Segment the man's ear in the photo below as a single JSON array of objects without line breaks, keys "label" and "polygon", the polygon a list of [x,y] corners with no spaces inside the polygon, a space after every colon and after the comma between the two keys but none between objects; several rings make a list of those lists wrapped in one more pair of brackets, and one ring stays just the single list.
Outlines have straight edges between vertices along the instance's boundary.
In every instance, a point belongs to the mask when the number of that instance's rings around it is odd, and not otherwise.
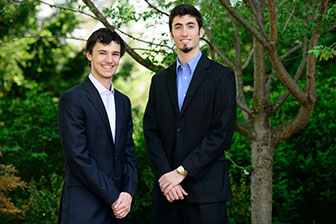
[{"label": "man's ear", "polygon": [[86,51],[86,55],[87,59],[91,62],[92,58],[92,56],[89,51]]},{"label": "man's ear", "polygon": [[199,31],[199,36],[202,37],[203,37],[204,33],[204,30],[202,26]]}]

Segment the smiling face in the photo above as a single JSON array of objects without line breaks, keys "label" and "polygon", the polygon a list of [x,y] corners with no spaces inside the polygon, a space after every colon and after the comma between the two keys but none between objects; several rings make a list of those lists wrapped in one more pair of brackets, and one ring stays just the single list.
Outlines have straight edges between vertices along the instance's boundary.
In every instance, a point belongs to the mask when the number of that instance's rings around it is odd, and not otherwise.
[{"label": "smiling face", "polygon": [[175,42],[177,49],[179,53],[186,53],[197,54],[199,50],[199,39],[203,36],[204,32],[203,28],[199,28],[196,18],[192,16],[188,15],[183,15],[185,16],[177,16],[173,19],[172,24],[172,29],[170,33],[171,39]]},{"label": "smiling face", "polygon": [[113,75],[116,71],[118,67],[120,61],[121,53],[120,45],[113,41],[112,41],[107,45],[105,45],[99,42],[97,42],[94,46],[92,50],[92,54],[90,54],[87,50],[86,55],[88,59],[91,63],[91,74],[99,81],[106,82],[104,81],[109,81],[111,80]]}]

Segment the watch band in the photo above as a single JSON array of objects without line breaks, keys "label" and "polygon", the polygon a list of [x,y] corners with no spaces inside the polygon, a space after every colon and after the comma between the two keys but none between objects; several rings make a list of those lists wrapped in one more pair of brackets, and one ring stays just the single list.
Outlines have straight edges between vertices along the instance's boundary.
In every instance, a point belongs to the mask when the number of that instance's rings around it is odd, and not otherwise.
[{"label": "watch band", "polygon": [[177,172],[178,173],[186,177],[188,174],[188,173],[181,164],[176,170]]}]

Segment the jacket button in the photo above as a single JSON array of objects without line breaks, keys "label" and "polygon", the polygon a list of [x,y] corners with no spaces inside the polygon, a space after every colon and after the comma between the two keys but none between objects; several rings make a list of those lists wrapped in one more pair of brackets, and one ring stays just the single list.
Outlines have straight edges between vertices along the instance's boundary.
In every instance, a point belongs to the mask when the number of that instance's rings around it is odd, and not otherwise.
[{"label": "jacket button", "polygon": [[183,130],[181,128],[177,128],[177,132],[181,132]]}]

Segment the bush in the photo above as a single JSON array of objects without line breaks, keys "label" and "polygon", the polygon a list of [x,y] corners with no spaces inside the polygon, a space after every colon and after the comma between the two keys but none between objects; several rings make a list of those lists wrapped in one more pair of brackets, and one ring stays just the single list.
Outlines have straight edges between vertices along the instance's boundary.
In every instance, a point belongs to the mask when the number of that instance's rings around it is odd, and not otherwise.
[{"label": "bush", "polygon": [[335,139],[336,133],[336,123],[335,121],[336,113],[334,101],[336,97],[336,91],[335,86],[336,80],[336,76],[326,77],[320,77],[317,84],[319,88],[317,89],[318,99],[312,116],[310,121],[304,129],[280,145],[275,152],[274,159],[274,179],[273,190],[274,210],[273,214],[275,223],[331,223],[336,223],[336,216],[335,212],[336,208],[336,153]]},{"label": "bush", "polygon": [[150,217],[151,195],[153,179],[153,176],[149,159],[146,152],[143,132],[142,125],[142,115],[139,111],[135,109],[133,114],[134,128],[133,138],[135,143],[135,152],[138,162],[137,169],[138,167],[138,183],[137,192],[135,197],[133,203],[131,211],[130,216],[131,223],[135,223],[139,224],[143,223],[146,224],[150,223]]},{"label": "bush", "polygon": [[55,173],[51,175],[50,179],[46,179],[43,175],[38,182],[34,181],[30,182],[28,186],[28,191],[30,195],[27,206],[25,206],[25,220],[21,223],[28,224],[44,224],[57,223],[60,199],[62,192],[63,181],[63,177],[58,176]]},{"label": "bush", "polygon": [[41,176],[49,177],[52,173],[63,174],[63,152],[61,148],[57,127],[57,98],[53,98],[50,94],[44,93],[40,94],[36,91],[29,91],[25,99],[14,99],[3,101],[0,105],[2,111],[1,118],[4,122],[4,128],[0,130],[0,142],[4,149],[3,153],[4,157],[0,158],[0,162],[6,164],[13,164],[19,172],[19,175],[26,181],[34,180],[38,181]]}]

